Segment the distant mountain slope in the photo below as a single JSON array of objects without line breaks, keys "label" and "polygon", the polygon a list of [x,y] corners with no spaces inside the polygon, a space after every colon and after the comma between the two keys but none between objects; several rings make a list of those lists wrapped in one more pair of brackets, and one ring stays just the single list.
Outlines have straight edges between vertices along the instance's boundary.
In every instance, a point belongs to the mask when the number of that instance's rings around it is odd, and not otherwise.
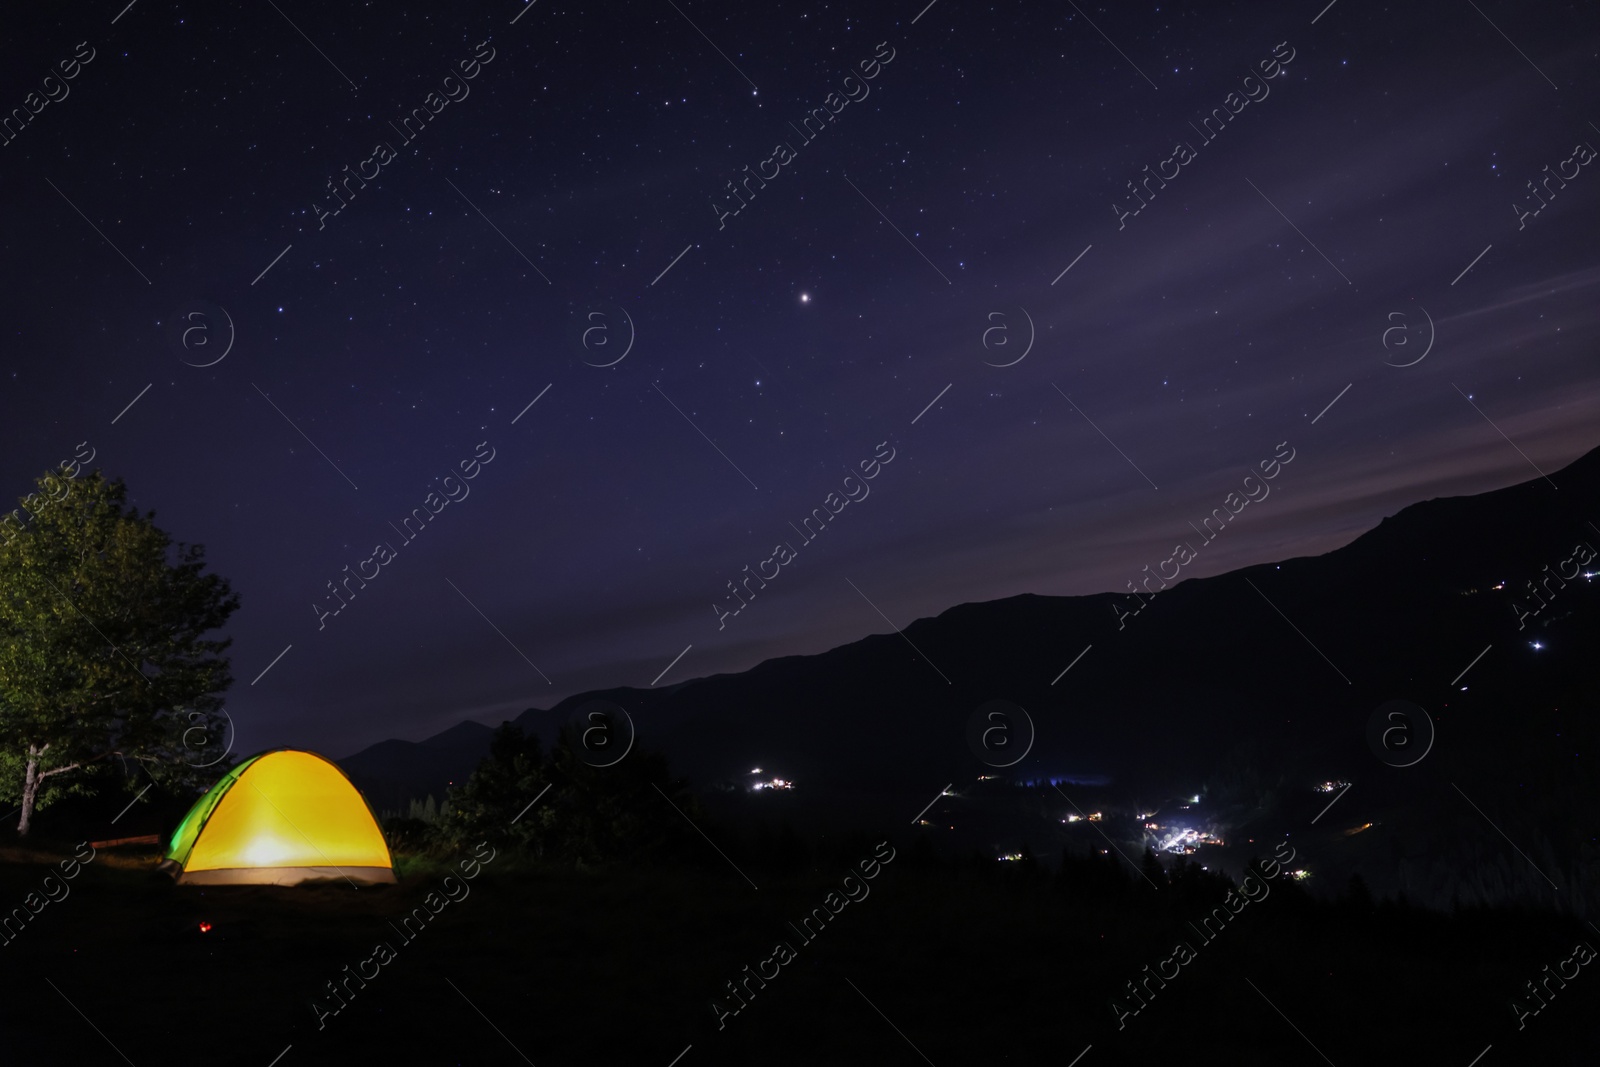
[{"label": "distant mountain slope", "polygon": [[431,795],[442,800],[450,782],[463,782],[487,752],[493,728],[474,722],[465,721],[420,742],[386,740],[338,761],[376,809],[403,810],[410,798]]},{"label": "distant mountain slope", "polygon": [[[905,798],[986,770],[966,747],[966,720],[986,700],[1003,697],[1026,708],[1038,732],[1031,754],[1014,770],[1028,774],[1108,773],[1124,784],[1170,784],[1178,775],[1194,779],[1243,745],[1288,765],[1374,764],[1361,730],[1374,706],[1396,696],[1470,716],[1478,699],[1588,690],[1584,641],[1553,638],[1549,650],[1530,651],[1529,636],[1578,626],[1592,649],[1594,612],[1572,614],[1595,588],[1564,588],[1520,630],[1512,605],[1524,583],[1556,568],[1580,540],[1600,548],[1600,454],[1598,450],[1545,478],[1475,496],[1435,499],[1409,506],[1340,550],[1179,583],[1153,597],[1137,615],[1117,617],[1139,602],[1111,594],[1075,597],[1022,596],[957,606],[891,634],[872,635],[817,655],[769,660],[746,671],[651,689],[620,688],[572,697],[549,709],[529,709],[517,721],[544,734],[586,700],[604,696],[629,710],[645,743],[665,749],[675,769],[700,787],[768,765],[813,795],[834,795],[870,813],[875,794],[897,813]],[[386,795],[436,793],[486,751],[489,728],[466,722],[422,743],[383,742],[340,762]],[[1448,684],[1486,645],[1494,648],[1472,671],[1470,695]],[[1494,738],[1457,737],[1492,752]],[[1203,553],[1198,535],[1185,539]]]}]

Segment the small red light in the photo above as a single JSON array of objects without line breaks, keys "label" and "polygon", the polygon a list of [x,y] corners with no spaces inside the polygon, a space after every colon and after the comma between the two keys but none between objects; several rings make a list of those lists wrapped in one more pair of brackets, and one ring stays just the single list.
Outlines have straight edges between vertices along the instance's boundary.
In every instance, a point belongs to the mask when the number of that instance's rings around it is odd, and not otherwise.
[{"label": "small red light", "polygon": [[208,932],[212,929],[212,925],[208,922],[201,922],[199,925],[200,932],[204,933]]}]

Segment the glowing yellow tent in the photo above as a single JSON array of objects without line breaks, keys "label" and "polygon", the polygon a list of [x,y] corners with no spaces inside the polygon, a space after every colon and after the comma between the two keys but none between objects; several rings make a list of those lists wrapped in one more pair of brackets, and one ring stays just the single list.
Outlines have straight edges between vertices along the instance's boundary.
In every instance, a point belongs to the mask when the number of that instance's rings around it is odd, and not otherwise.
[{"label": "glowing yellow tent", "polygon": [[174,832],[162,866],[181,884],[263,884],[292,885],[315,879],[346,879],[356,884],[394,883],[391,857],[381,831],[365,799],[334,763],[310,752],[285,749],[260,754],[236,766],[196,803]]}]

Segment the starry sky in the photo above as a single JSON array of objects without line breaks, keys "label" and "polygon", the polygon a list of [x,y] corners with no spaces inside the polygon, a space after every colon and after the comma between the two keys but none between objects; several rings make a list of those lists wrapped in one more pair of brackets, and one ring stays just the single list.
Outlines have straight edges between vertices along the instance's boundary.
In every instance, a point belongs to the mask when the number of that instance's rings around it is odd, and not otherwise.
[{"label": "starry sky", "polygon": [[[221,4],[111,0],[8,14],[2,41],[5,355],[0,365],[0,481],[18,498],[45,469],[87,452],[177,539],[201,544],[238,593],[228,708],[244,753],[283,743],[342,755],[384,737],[421,738],[469,717],[489,723],[594,687],[663,685],[835,646],[971,600],[1122,591],[1285,442],[1295,461],[1185,574],[1331,550],[1408,504],[1547,475],[1599,443],[1599,9],[1583,4],[1297,2],[1216,4],[639,2],[311,5],[298,0]],[[778,571],[748,604],[728,583]],[[830,520],[807,541],[800,524],[816,508]]]}]

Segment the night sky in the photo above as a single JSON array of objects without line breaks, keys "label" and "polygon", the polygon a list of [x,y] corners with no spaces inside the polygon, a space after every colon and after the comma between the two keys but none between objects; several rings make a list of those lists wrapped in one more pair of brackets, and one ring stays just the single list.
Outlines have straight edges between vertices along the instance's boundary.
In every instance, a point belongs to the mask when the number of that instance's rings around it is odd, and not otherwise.
[{"label": "night sky", "polygon": [[[88,453],[177,539],[200,543],[243,601],[230,625],[239,752],[288,743],[340,756],[384,737],[421,738],[467,717],[490,723],[594,687],[662,685],[833,647],[972,600],[1119,591],[1162,559],[1263,460],[1293,451],[1271,489],[1183,572],[1187,577],[1336,548],[1409,503],[1548,475],[1600,442],[1598,8],[1498,1],[1172,5],[674,2],[399,5],[106,3],[10,13],[0,46],[5,344],[0,368],[0,477],[10,498],[59,461]],[[742,610],[727,583],[778,571]],[[329,582],[376,573],[341,609]],[[831,521],[808,542],[800,525],[816,508]],[[407,541],[400,524],[416,508],[430,521]]]}]

